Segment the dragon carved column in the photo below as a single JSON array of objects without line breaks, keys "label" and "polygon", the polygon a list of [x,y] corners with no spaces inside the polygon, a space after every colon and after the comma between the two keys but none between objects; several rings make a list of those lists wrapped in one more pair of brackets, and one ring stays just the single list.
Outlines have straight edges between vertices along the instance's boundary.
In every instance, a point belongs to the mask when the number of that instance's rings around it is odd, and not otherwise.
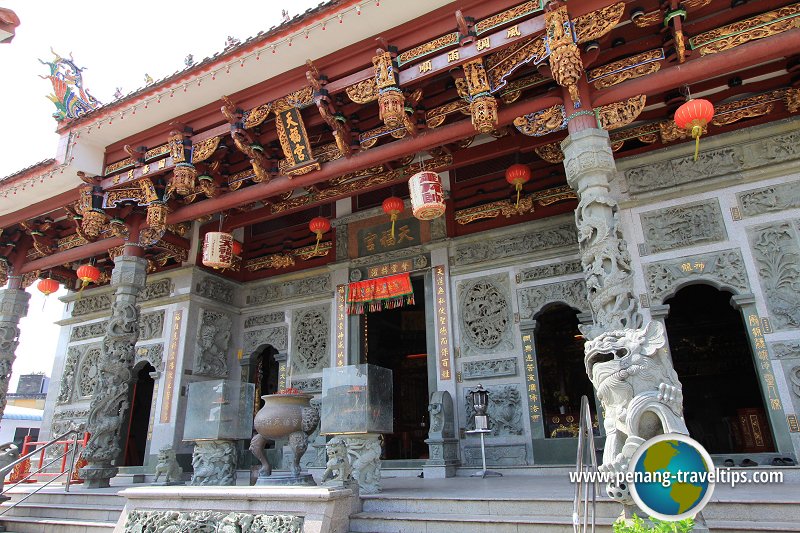
[{"label": "dragon carved column", "polygon": [[18,326],[19,320],[27,314],[30,295],[21,286],[21,278],[14,276],[9,276],[9,288],[0,290],[0,418],[2,417],[7,401],[7,393],[20,332]]},{"label": "dragon carved column", "polygon": [[[567,182],[578,193],[579,201],[575,214],[582,265],[586,281],[588,299],[594,320],[592,325],[580,327],[587,340],[585,347],[585,364],[587,372],[603,405],[606,440],[601,471],[622,473],[627,471],[634,452],[648,439],[662,433],[688,433],[683,417],[682,394],[681,386],[666,348],[666,336],[661,322],[652,321],[644,325],[634,291],[630,256],[621,229],[618,203],[610,192],[610,180],[616,170],[608,133],[598,128],[571,127],[569,136],[562,144]],[[633,500],[625,483],[611,482],[606,487],[609,496],[632,509]]]},{"label": "dragon carved column", "polygon": [[116,289],[112,311],[101,347],[101,355],[98,362],[99,382],[91,403],[87,423],[87,430],[91,436],[82,454],[88,465],[81,470],[81,475],[86,481],[86,488],[108,488],[110,479],[117,474],[118,468],[112,464],[120,453],[120,431],[129,409],[129,385],[132,378],[131,368],[134,360],[134,347],[139,335],[139,310],[137,304],[138,293],[145,286],[147,261],[130,253],[131,245],[127,245],[124,254],[116,258],[111,280]]}]

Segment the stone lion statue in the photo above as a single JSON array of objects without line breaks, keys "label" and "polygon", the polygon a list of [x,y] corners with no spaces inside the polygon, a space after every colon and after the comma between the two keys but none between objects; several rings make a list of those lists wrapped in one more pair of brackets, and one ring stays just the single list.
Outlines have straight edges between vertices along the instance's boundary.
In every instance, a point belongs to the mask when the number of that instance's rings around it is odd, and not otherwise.
[{"label": "stone lion statue", "polygon": [[326,451],[328,458],[326,465],[326,469],[321,478],[322,482],[331,481],[331,482],[344,483],[352,479],[352,471],[345,442],[338,437],[335,437],[326,444]]},{"label": "stone lion statue", "polygon": [[183,471],[177,461],[175,451],[169,447],[163,447],[158,454],[158,462],[155,468],[155,477],[154,482],[158,482],[159,477],[164,474],[166,483],[180,482]]},{"label": "stone lion statue", "polygon": [[[585,343],[585,362],[586,370],[605,409],[604,427],[607,433],[601,471],[610,472],[626,472],[633,453],[649,438],[664,433],[689,434],[683,418],[683,398],[681,386],[666,349],[664,328],[660,322],[652,321],[642,328],[618,330],[604,333]],[[606,488],[611,498],[629,505],[633,503],[626,484],[609,483]]]}]

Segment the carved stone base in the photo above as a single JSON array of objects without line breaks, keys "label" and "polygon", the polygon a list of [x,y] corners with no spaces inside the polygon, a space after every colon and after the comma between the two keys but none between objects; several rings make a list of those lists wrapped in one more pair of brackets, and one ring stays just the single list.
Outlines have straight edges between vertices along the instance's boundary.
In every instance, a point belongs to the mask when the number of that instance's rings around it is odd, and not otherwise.
[{"label": "carved stone base", "polygon": [[256,485],[261,486],[315,486],[317,485],[311,474],[305,472],[295,476],[289,473],[290,474],[273,474],[269,476],[259,476],[256,482]]},{"label": "carved stone base", "polygon": [[236,441],[228,440],[198,440],[195,444],[192,460],[193,472],[190,485],[200,486],[219,485],[235,486],[236,476]]},{"label": "carved stone base", "polygon": [[380,493],[381,465],[382,435],[376,434],[364,434],[362,435],[347,435],[342,437],[346,444],[348,454],[352,468],[352,475],[357,481],[361,493],[368,494]]},{"label": "carved stone base", "polygon": [[458,457],[458,440],[454,438],[435,439],[430,438],[425,441],[429,448],[429,459],[423,466],[424,477],[433,479],[455,477],[457,468],[461,463]]},{"label": "carved stone base", "polygon": [[118,468],[109,464],[102,464],[87,466],[80,470],[80,476],[85,480],[83,486],[88,489],[101,488],[108,488],[110,485],[110,479],[116,476],[118,472]]}]

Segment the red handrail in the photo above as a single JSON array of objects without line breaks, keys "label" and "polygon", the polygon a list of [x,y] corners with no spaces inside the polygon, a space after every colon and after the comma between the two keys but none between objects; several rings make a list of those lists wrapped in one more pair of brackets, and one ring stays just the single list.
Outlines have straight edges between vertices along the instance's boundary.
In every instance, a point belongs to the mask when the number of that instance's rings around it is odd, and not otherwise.
[{"label": "red handrail", "polygon": [[[63,445],[64,456],[61,461],[60,470],[56,472],[38,472],[35,477],[31,477],[24,482],[33,483],[37,482],[37,477],[55,477],[61,475],[68,469],[67,461],[68,453],[73,440],[62,440],[52,443],[56,445]],[[31,466],[30,457],[24,461],[16,465],[10,474],[8,482],[13,483],[21,481],[31,472]],[[24,456],[27,454],[36,450],[37,446],[47,444],[49,441],[35,441],[31,440],[31,436],[27,435],[24,439],[20,456]],[[42,447],[38,462],[38,468],[41,469],[45,463],[45,449]],[[79,445],[81,450],[85,447],[89,438],[89,433],[85,432],[82,440]],[[80,483],[84,480],[73,477],[72,483]],[[77,460],[80,464],[81,459]]]}]

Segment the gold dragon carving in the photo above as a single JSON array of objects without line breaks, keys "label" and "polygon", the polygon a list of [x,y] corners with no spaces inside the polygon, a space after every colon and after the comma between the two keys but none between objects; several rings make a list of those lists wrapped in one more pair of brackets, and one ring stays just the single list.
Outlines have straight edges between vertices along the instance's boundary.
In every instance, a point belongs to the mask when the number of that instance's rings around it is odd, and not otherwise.
[{"label": "gold dragon carving", "polygon": [[566,128],[567,124],[567,119],[564,106],[557,104],[546,109],[515,118],[513,123],[519,132],[528,136],[543,136],[556,131]]},{"label": "gold dragon carving", "polygon": [[599,125],[604,129],[608,131],[621,128],[633,122],[640,114],[644,108],[646,103],[646,95],[639,95],[622,101],[595,108]]},{"label": "gold dragon carving", "polygon": [[699,49],[701,55],[707,55],[731,49],[751,41],[771,36],[799,27],[797,18],[800,13],[800,2],[721,27],[698,35],[690,39],[690,43],[693,49]]},{"label": "gold dragon carving", "polygon": [[587,78],[589,83],[593,83],[596,89],[601,89],[613,86],[629,79],[633,79],[657,72],[660,68],[661,62],[665,59],[663,49],[658,48],[617,61],[616,61],[591,70],[587,72]]},{"label": "gold dragon carving", "polygon": [[370,76],[370,78],[346,87],[345,91],[349,99],[353,102],[359,104],[367,104],[377,99],[378,95],[378,89],[374,78]]}]

